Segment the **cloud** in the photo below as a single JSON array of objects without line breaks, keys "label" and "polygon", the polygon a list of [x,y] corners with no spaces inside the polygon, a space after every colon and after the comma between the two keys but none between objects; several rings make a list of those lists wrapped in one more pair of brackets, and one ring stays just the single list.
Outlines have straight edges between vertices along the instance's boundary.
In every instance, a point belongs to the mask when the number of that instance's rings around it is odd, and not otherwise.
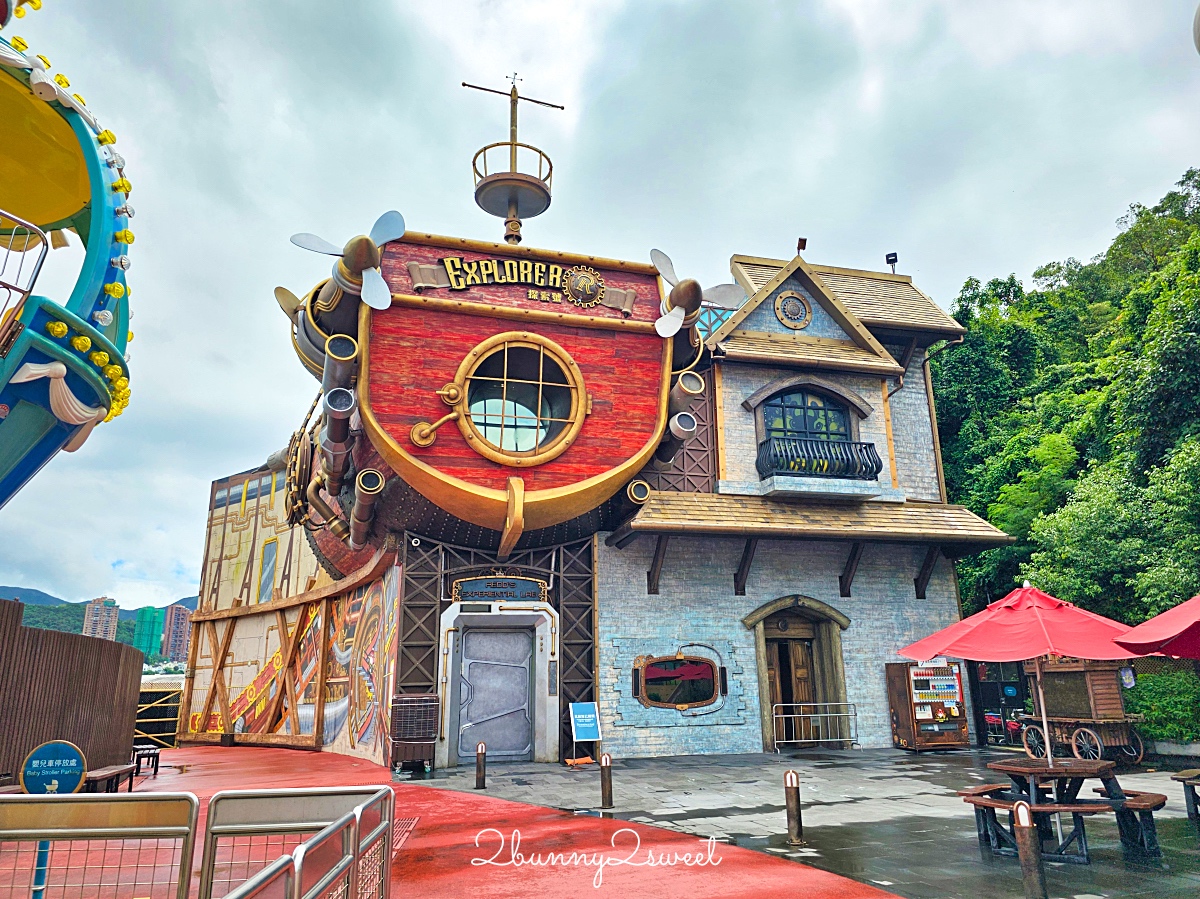
[{"label": "cloud", "polygon": [[[470,161],[477,148],[508,136],[505,100],[462,89],[462,80],[504,89],[504,74],[519,71],[521,91],[567,109],[521,108],[521,138],[547,150],[555,164],[554,205],[524,228],[529,245],[643,260],[654,245],[668,251],[680,272],[709,284],[727,280],[731,253],[789,257],[799,236],[809,238],[809,259],[878,269],[893,249],[921,287],[947,306],[967,276],[1027,275],[1045,261],[1102,251],[1129,201],[1153,202],[1197,159],[1200,62],[1190,44],[1191,0],[1152,4],[1090,0],[970,4],[941,0],[734,4],[712,0],[358,2],[96,4],[87,0],[57,0],[12,28],[64,72],[118,139],[134,188],[132,404],[75,454],[60,454],[0,514],[0,580],[79,600],[107,593],[129,607],[196,593],[210,480],[259,465],[297,427],[318,387],[296,362],[272,289],[281,284],[301,293],[329,272],[330,259],[291,247],[290,233],[311,230],[337,242],[364,231],[384,209],[398,208],[415,230],[497,240],[503,225],[473,206]],[[80,254],[58,250],[41,282],[42,293],[64,297]]]}]

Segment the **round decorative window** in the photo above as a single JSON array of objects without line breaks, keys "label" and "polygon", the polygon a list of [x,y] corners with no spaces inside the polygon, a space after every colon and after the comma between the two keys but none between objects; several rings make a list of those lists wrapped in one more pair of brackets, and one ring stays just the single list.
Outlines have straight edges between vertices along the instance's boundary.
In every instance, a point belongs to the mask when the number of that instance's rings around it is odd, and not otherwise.
[{"label": "round decorative window", "polygon": [[581,373],[569,354],[554,342],[529,332],[511,332],[494,336],[475,348],[461,364],[456,382],[461,386],[458,424],[468,442],[477,452],[493,461],[512,466],[533,466],[551,460],[567,449],[581,430],[586,402]]},{"label": "round decorative window", "polygon": [[775,311],[780,322],[787,327],[794,330],[802,330],[810,324],[812,319],[812,308],[807,298],[798,291],[788,290],[777,295],[775,301]]}]

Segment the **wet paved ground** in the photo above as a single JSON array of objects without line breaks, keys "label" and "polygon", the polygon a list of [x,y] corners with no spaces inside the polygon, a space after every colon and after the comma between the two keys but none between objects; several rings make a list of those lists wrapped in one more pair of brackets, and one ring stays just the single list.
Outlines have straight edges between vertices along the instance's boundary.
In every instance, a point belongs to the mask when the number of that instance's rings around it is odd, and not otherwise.
[{"label": "wet paved ground", "polygon": [[[915,899],[1007,899],[1024,895],[1016,859],[995,858],[978,844],[972,811],[954,792],[967,785],[1005,780],[986,769],[987,761],[1005,756],[995,751],[918,754],[887,750],[779,755],[704,756],[614,762],[614,817],[723,840],[798,861]],[[1169,804],[1155,816],[1164,853],[1161,860],[1149,861],[1124,857],[1113,816],[1093,816],[1087,822],[1092,865],[1046,864],[1051,897],[1190,897],[1200,896],[1200,839],[1184,813],[1181,787],[1169,780],[1169,772],[1142,769],[1119,772],[1123,787],[1166,794]],[[570,770],[557,764],[488,765],[488,795],[551,807],[594,812],[599,804],[599,769]],[[806,847],[796,849],[786,846],[782,778],[789,767],[800,772]],[[439,773],[425,785],[458,790],[473,790],[475,769],[464,767]]]}]

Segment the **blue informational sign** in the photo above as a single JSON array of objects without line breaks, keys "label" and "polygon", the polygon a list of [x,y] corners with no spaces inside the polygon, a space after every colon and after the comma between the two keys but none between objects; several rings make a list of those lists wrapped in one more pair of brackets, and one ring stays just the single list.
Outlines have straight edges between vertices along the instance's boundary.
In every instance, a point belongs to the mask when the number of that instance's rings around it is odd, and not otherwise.
[{"label": "blue informational sign", "polygon": [[573,740],[577,742],[597,742],[602,740],[597,706],[596,702],[570,703],[571,721]]},{"label": "blue informational sign", "polygon": [[83,753],[76,745],[66,741],[51,741],[40,745],[31,751],[24,761],[20,774],[20,781],[23,792],[29,794],[68,794],[77,792],[82,788],[87,772],[86,760]]},{"label": "blue informational sign", "polygon": [[1016,686],[1010,685],[1005,685],[1003,688],[1004,695],[1011,698],[1017,696],[1018,691]]}]

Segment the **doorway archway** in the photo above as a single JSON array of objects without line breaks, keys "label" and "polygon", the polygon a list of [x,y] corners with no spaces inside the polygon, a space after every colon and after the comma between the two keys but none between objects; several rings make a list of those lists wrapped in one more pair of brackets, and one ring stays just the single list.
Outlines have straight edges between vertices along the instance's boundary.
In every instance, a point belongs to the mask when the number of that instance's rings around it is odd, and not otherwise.
[{"label": "doorway archway", "polygon": [[755,634],[757,678],[764,751],[772,752],[776,749],[772,705],[774,692],[776,702],[790,696],[791,702],[846,703],[847,697],[841,639],[841,632],[850,626],[851,620],[835,608],[814,598],[793,594],[766,603],[743,618],[742,623]]}]

